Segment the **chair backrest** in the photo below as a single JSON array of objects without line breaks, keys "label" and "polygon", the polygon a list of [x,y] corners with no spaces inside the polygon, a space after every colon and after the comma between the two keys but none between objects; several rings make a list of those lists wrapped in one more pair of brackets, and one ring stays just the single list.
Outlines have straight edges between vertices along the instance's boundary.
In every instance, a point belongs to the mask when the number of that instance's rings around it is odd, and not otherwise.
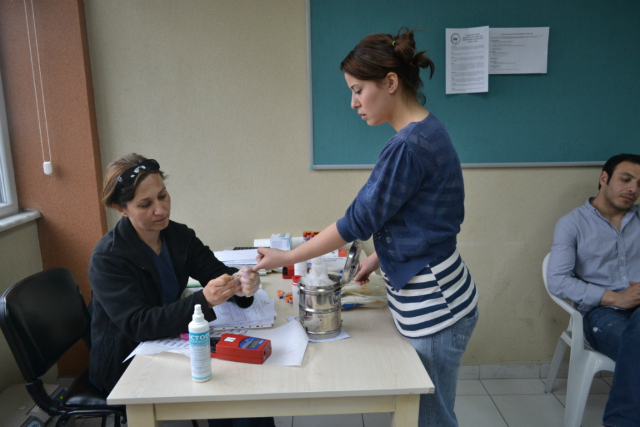
[{"label": "chair backrest", "polygon": [[61,268],[55,268],[38,273],[22,280],[5,291],[0,300],[0,326],[24,378],[29,383],[34,381],[48,371],[68,349],[80,339],[88,335],[90,328],[90,317],[75,278],[69,270]]}]

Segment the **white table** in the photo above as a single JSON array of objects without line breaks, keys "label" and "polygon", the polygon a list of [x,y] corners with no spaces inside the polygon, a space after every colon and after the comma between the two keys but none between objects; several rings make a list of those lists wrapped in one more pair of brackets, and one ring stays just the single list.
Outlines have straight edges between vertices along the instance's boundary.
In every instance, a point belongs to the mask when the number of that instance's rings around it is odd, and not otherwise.
[{"label": "white table", "polygon": [[[213,379],[203,383],[191,381],[190,360],[183,355],[168,353],[145,356],[137,355],[107,399],[110,405],[127,405],[128,427],[161,426],[160,420],[227,418],[262,416],[287,416],[392,412],[391,426],[417,427],[419,397],[420,393],[433,393],[434,387],[415,350],[396,330],[388,308],[369,309],[358,308],[342,311],[343,328],[352,338],[336,341],[309,344],[301,367],[290,367],[248,364],[212,359]],[[290,280],[283,280],[280,275],[272,274],[262,278],[263,287],[273,299],[279,289],[290,292]],[[276,327],[286,323],[286,316],[297,315],[297,309],[280,299],[276,299]]]}]

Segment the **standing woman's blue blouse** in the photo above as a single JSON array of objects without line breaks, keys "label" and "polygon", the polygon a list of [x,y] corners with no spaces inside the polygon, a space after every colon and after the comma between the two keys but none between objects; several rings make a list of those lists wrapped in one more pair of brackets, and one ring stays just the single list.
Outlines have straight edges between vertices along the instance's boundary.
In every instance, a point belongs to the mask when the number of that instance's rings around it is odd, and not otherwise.
[{"label": "standing woman's blue blouse", "polygon": [[337,221],[338,232],[345,241],[366,240],[372,236],[381,267],[395,290],[401,289],[415,275],[427,265],[445,258],[454,252],[457,241],[456,237],[464,218],[464,187],[460,161],[444,126],[431,112],[423,121],[411,123],[394,135],[383,148],[369,179],[347,210],[344,217]]}]

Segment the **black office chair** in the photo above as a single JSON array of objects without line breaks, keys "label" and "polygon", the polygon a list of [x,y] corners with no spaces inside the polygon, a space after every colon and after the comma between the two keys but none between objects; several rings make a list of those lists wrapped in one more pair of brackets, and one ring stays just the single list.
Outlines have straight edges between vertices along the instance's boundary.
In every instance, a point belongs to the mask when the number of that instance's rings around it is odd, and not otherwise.
[{"label": "black office chair", "polygon": [[115,420],[114,427],[120,427],[120,420],[126,424],[125,406],[109,406],[106,401],[107,394],[99,390],[89,381],[88,368],[81,373],[70,386],[62,400],[53,400],[45,389],[40,379],[60,358],[69,349],[81,338],[90,349],[90,316],[74,276],[69,270],[62,268],[54,268],[33,275],[18,282],[4,292],[0,301],[0,326],[16,361],[26,382],[27,389],[37,406],[51,416],[59,416],[56,426],[60,427],[65,425],[71,416],[102,417],[102,427],[106,424],[107,416],[114,414]]}]

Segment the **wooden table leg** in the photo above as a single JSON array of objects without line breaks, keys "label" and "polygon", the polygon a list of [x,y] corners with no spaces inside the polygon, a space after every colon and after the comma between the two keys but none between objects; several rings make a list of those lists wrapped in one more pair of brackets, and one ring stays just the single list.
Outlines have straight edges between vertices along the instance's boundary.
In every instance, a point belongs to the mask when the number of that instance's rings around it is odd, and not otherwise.
[{"label": "wooden table leg", "polygon": [[418,427],[419,407],[420,395],[415,395],[401,395],[396,397],[396,406],[395,411],[391,415],[391,427]]},{"label": "wooden table leg", "polygon": [[161,421],[155,420],[155,412],[153,404],[138,404],[134,405],[126,405],[127,419],[127,423],[128,427],[162,427]]}]

